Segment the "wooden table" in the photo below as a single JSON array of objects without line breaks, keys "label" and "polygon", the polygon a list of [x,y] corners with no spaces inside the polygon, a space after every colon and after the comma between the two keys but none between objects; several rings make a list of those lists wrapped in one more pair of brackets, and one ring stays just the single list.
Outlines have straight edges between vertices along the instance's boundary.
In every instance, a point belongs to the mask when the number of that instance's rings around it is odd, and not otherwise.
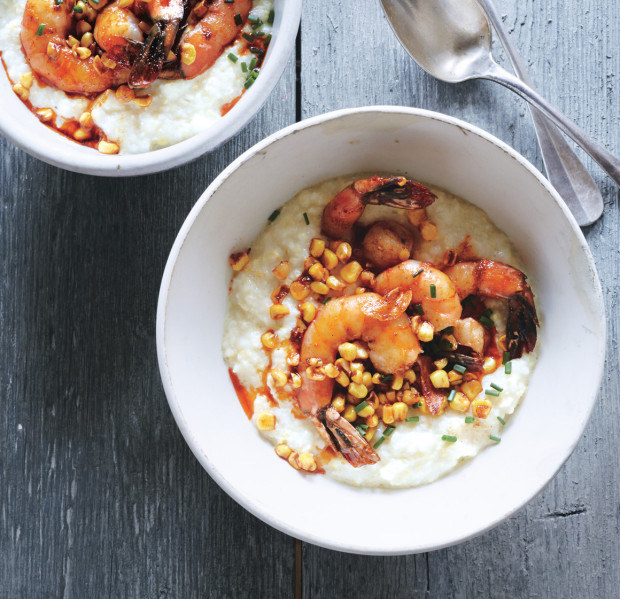
[{"label": "wooden table", "polygon": [[[598,265],[608,309],[608,361],[594,414],[573,456],[540,496],[520,512],[490,532],[458,546],[428,554],[390,558],[351,556],[298,542],[258,521],[222,492],[194,459],[172,419],[160,382],[155,350],[156,299],[166,258],[181,223],[202,191],[231,160],[267,135],[294,121],[339,108],[371,104],[398,104],[428,108],[465,119],[497,135],[542,169],[542,164],[526,103],[488,81],[452,86],[432,80],[408,58],[392,34],[375,0],[306,0],[297,50],[269,101],[247,129],[217,151],[185,167],[148,177],[111,180],[78,175],[47,166],[0,139],[0,390],[2,402],[0,446],[0,597],[6,598],[327,597],[617,597],[620,584],[619,334],[618,279],[620,272],[618,189],[588,160],[606,201],[604,218],[584,230]],[[620,1],[498,0],[507,27],[529,65],[542,94],[618,155],[620,151]],[[421,506],[404,506],[402,515],[384,514],[377,505],[369,522],[359,521],[373,536],[404,518],[424,517]],[[317,505],[317,510],[354,517],[352,506]],[[464,519],[472,508],[466,498],[453,498]],[[561,376],[590,376],[590,372],[565,373]]]}]

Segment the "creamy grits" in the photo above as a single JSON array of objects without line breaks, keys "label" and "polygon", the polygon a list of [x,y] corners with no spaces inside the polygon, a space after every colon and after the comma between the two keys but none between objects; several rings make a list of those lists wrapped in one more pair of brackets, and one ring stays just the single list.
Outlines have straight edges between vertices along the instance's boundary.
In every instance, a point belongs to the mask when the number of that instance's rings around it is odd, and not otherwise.
[{"label": "creamy grits", "polygon": [[[291,385],[277,388],[272,377],[265,374],[267,369],[278,369],[289,373],[286,350],[279,347],[268,353],[263,347],[260,335],[271,329],[279,339],[288,340],[299,316],[298,302],[289,294],[281,302],[291,312],[277,321],[270,317],[271,295],[277,283],[289,285],[302,273],[311,240],[320,236],[322,212],[327,202],[359,176],[333,179],[302,191],[282,206],[279,214],[252,243],[247,266],[233,277],[222,345],[224,360],[245,388],[255,390],[253,422],[263,414],[275,415],[275,429],[260,432],[273,445],[284,444],[299,454],[324,455],[325,443],[309,419],[301,417],[295,405]],[[409,416],[416,414],[416,421],[400,422],[388,439],[376,449],[381,459],[378,463],[355,468],[338,455],[319,463],[327,476],[352,485],[371,487],[408,487],[429,483],[449,472],[465,460],[475,456],[486,447],[497,443],[512,414],[525,394],[538,356],[538,345],[533,352],[511,362],[511,371],[508,375],[502,366],[481,380],[486,390],[492,383],[503,390],[496,396],[480,393],[478,397],[490,400],[493,408],[487,418],[471,418],[471,412],[463,413],[448,408],[442,415],[431,416],[409,409]],[[438,199],[427,209],[428,218],[438,227],[438,237],[432,241],[422,241],[414,248],[413,258],[439,263],[447,250],[455,249],[467,238],[473,255],[502,262],[523,271],[521,260],[507,236],[494,225],[485,212],[468,202],[442,190],[431,187]],[[405,211],[378,206],[368,206],[359,222],[363,224],[388,218],[407,224]],[[491,309],[498,336],[504,331],[507,309],[504,301],[488,299],[484,303]],[[290,271],[284,281],[277,281],[271,271],[283,260],[289,261]],[[385,427],[380,421],[375,439],[379,439]]]},{"label": "creamy grits", "polygon": [[[149,106],[142,107],[132,101],[120,102],[113,91],[103,92],[93,104],[90,99],[74,94],[69,95],[59,89],[39,83],[35,76],[28,98],[34,109],[49,108],[55,112],[55,122],[48,123],[60,129],[66,121],[75,121],[86,111],[90,109],[95,126],[101,129],[107,139],[120,147],[120,154],[135,154],[163,148],[187,139],[206,129],[221,117],[223,107],[232,102],[243,92],[248,73],[242,70],[242,65],[250,63],[253,55],[247,52],[247,44],[239,37],[237,42],[225,49],[210,69],[193,79],[157,80],[146,89],[152,100]],[[0,13],[4,16],[0,28],[0,53],[11,83],[18,83],[21,77],[31,71],[22,49],[20,38],[21,24],[26,0],[0,0]],[[273,0],[253,0],[252,16],[262,20],[261,31],[268,35],[273,29],[268,23],[269,12],[273,9]],[[253,30],[249,22],[242,31],[250,34]],[[229,57],[229,53],[239,58],[235,63]]]}]

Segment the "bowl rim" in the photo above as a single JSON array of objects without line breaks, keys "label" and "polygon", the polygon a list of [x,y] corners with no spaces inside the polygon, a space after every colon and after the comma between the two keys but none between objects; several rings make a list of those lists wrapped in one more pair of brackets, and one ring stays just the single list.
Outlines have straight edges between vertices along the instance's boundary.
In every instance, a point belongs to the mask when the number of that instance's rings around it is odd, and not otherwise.
[{"label": "bowl rim", "polygon": [[[432,551],[459,544],[487,532],[523,508],[549,484],[570,457],[581,438],[592,413],[601,385],[606,354],[607,328],[602,288],[594,260],[585,238],[573,215],[551,184],[528,160],[507,144],[484,130],[463,120],[437,112],[419,108],[385,105],[376,105],[336,110],[303,120],[286,127],[263,139],[236,159],[219,174],[201,195],[189,213],[180,229],[170,252],[162,278],[158,300],[156,320],[156,333],[157,355],[163,387],[174,418],[186,442],[205,470],[226,493],[247,510],[264,522],[284,533],[306,542],[332,550],[368,555],[405,555]],[[579,432],[561,454],[557,465],[548,479],[536,485],[524,500],[476,531],[444,543],[412,549],[372,549],[333,543],[300,529],[297,525],[282,522],[276,515],[264,510],[260,504],[238,492],[212,464],[187,425],[176,397],[167,362],[165,331],[168,294],[177,261],[188,234],[198,216],[208,201],[226,180],[244,163],[273,143],[298,131],[352,115],[364,113],[389,114],[401,114],[422,117],[452,125],[492,143],[516,161],[538,180],[562,211],[574,233],[596,284],[587,291],[594,305],[598,305],[599,322],[603,333],[600,338],[598,370],[593,375],[588,409],[579,425]]]},{"label": "bowl rim", "polygon": [[[24,128],[12,110],[0,110],[0,133],[21,150],[51,165],[81,174],[115,177],[135,176],[163,172],[192,161],[214,150],[236,135],[257,115],[278,82],[295,47],[295,42],[301,19],[302,3],[295,0],[282,0],[280,25],[270,47],[261,75],[253,86],[247,90],[232,109],[206,129],[187,139],[161,149],[135,154],[104,155],[83,146],[79,161],[74,160],[74,153],[63,151],[62,142],[72,141],[57,133],[59,145],[42,143],[37,135],[24,135]],[[6,72],[2,76],[10,83]],[[23,110],[31,113],[24,105]]]}]

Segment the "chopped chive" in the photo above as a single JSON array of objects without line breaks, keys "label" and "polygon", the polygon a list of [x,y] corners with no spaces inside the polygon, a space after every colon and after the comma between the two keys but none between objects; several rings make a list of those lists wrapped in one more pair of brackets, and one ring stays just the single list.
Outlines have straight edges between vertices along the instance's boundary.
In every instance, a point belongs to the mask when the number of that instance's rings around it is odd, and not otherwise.
[{"label": "chopped chive", "polygon": [[332,298],[330,297],[328,297],[322,302],[323,304],[324,305],[329,302]]},{"label": "chopped chive", "polygon": [[486,395],[497,397],[499,396],[499,391],[497,391],[493,389],[486,389],[485,392]]},{"label": "chopped chive", "polygon": [[442,334],[448,335],[453,333],[454,329],[454,327],[450,326],[441,331],[441,335]]},{"label": "chopped chive", "polygon": [[451,402],[454,400],[456,394],[456,390],[452,389],[449,394],[446,401]]},{"label": "chopped chive", "polygon": [[257,57],[255,55],[250,61],[249,65],[249,69],[252,70],[254,69],[258,61]]},{"label": "chopped chive", "polygon": [[442,338],[440,341],[441,348],[444,350],[448,351],[452,350],[452,344],[448,339]]},{"label": "chopped chive", "polygon": [[503,359],[502,364],[504,364],[504,365],[510,361],[510,353],[509,351],[505,351],[503,355]]},{"label": "chopped chive", "polygon": [[364,436],[368,428],[368,426],[366,425],[359,425],[355,427],[358,432],[361,436]]},{"label": "chopped chive", "polygon": [[359,413],[369,405],[367,402],[368,401],[362,401],[361,403],[356,406],[355,407],[354,409],[356,413]]},{"label": "chopped chive", "polygon": [[504,419],[502,417],[498,416],[497,415],[497,420],[503,425],[507,424],[506,423]]},{"label": "chopped chive", "polygon": [[436,285],[434,284],[430,284],[430,297],[432,298],[436,298]]},{"label": "chopped chive", "polygon": [[259,21],[251,24],[252,29],[255,29],[261,26],[262,26],[263,23],[260,21]]},{"label": "chopped chive", "polygon": [[406,418],[406,422],[419,422],[419,416],[414,416]]},{"label": "chopped chive", "polygon": [[473,416],[468,416],[466,417],[465,418],[465,423],[469,424],[474,423],[475,419]]},{"label": "chopped chive", "polygon": [[303,215],[306,225],[309,225],[310,223],[308,216],[306,212],[304,212]]},{"label": "chopped chive", "polygon": [[493,441],[497,443],[499,443],[501,440],[501,438],[494,435],[490,435],[489,438]]},{"label": "chopped chive", "polygon": [[255,38],[258,37],[264,37],[266,34],[264,32],[260,31],[258,32],[253,32],[252,34]]},{"label": "chopped chive", "polygon": [[97,5],[99,5],[100,1],[101,0],[93,0],[91,1]]},{"label": "chopped chive", "polygon": [[415,278],[420,275],[420,274],[424,272],[424,270],[425,269],[421,268],[415,272],[412,276]]},{"label": "chopped chive", "polygon": [[267,21],[268,24],[271,25],[273,24],[275,15],[275,11],[273,10],[274,9],[270,10]]},{"label": "chopped chive", "polygon": [[39,24],[36,31],[36,36],[42,36],[45,30],[46,26],[46,24]]},{"label": "chopped chive", "polygon": [[494,321],[487,317],[483,315],[481,315],[479,319],[480,323],[487,328],[492,328],[494,325]]},{"label": "chopped chive", "polygon": [[247,89],[255,82],[255,78],[250,76],[246,79],[246,80],[244,84],[244,88]]},{"label": "chopped chive", "polygon": [[464,374],[467,370],[468,369],[464,366],[460,364],[455,364],[453,367],[453,369],[457,372],[461,374]]},{"label": "chopped chive", "polygon": [[442,440],[448,442],[452,443],[457,441],[457,437],[453,435],[449,435],[445,434],[442,436]]},{"label": "chopped chive", "polygon": [[511,374],[512,366],[512,362],[510,361],[505,364],[505,373],[507,374]]},{"label": "chopped chive", "polygon": [[224,3],[228,3],[230,4],[234,3],[234,0],[224,0]]},{"label": "chopped chive", "polygon": [[233,53],[229,53],[228,55],[228,59],[235,63],[238,61],[238,57],[234,54]]},{"label": "chopped chive", "polygon": [[272,34],[268,34],[266,37],[265,41],[265,45],[268,46],[269,46],[270,42],[272,38]]},{"label": "chopped chive", "polygon": [[386,384],[386,385],[391,383],[393,379],[393,375],[391,374],[381,374],[380,376],[380,380],[382,384]]},{"label": "chopped chive", "polygon": [[491,383],[491,387],[499,392],[502,392],[503,390],[503,388],[498,385],[494,383]]},{"label": "chopped chive", "polygon": [[59,5],[63,3],[63,0],[54,0],[55,4],[55,5]]},{"label": "chopped chive", "polygon": [[382,436],[373,446],[374,449],[376,449],[384,442],[386,438]]},{"label": "chopped chive", "polygon": [[387,426],[383,434],[384,437],[388,437],[394,432],[395,428],[396,427],[389,425],[391,426]]},{"label": "chopped chive", "polygon": [[242,37],[245,39],[250,42],[254,42],[253,41],[254,38],[252,34],[244,33],[243,32]]},{"label": "chopped chive", "polygon": [[275,209],[268,218],[269,222],[273,222],[276,220],[280,213],[280,209]]},{"label": "chopped chive", "polygon": [[421,305],[422,304],[415,304],[414,307],[415,311],[420,315],[423,315],[424,313],[423,309]]},{"label": "chopped chive", "polygon": [[259,17],[254,15],[249,15],[248,17],[248,21],[252,23],[255,23],[260,21]]},{"label": "chopped chive", "polygon": [[491,308],[487,309],[483,312],[482,312],[481,316],[491,317],[489,316],[491,316],[493,312]]},{"label": "chopped chive", "polygon": [[234,21],[237,26],[239,26],[243,24],[243,22],[242,18],[240,14],[235,14],[234,17]]},{"label": "chopped chive", "polygon": [[247,63],[243,62],[242,61],[241,66],[242,72],[247,72],[248,70]]},{"label": "chopped chive", "polygon": [[75,4],[73,8],[73,12],[78,13],[83,13],[83,7],[79,5]]},{"label": "chopped chive", "polygon": [[423,404],[422,402],[418,402],[414,404],[412,404],[412,408],[419,408],[423,406]]},{"label": "chopped chive", "polygon": [[265,53],[265,51],[263,49],[255,47],[251,47],[250,50],[251,53],[259,55],[264,55]]}]

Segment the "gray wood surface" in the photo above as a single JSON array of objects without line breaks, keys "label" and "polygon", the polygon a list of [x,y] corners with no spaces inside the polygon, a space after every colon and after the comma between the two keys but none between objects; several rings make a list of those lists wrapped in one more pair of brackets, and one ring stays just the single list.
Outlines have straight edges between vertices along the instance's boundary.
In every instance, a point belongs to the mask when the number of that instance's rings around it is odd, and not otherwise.
[{"label": "gray wood surface", "polygon": [[[620,273],[619,192],[588,160],[606,202],[604,218],[585,230],[598,266],[605,293],[609,328],[607,367],[597,406],[576,452],[544,492],[527,507],[491,532],[461,545],[425,555],[383,558],[346,555],[299,543],[261,523],[226,496],[199,466],[176,428],[162,391],[156,362],[154,321],[159,280],[175,234],[198,195],[233,158],[268,134],[296,120],[338,108],[370,104],[401,104],[438,110],[470,121],[498,136],[543,168],[525,103],[491,82],[470,83],[455,87],[434,81],[411,62],[394,38],[375,0],[306,0],[299,45],[272,97],[247,129],[217,151],[190,165],[156,176],[114,180],[76,175],[45,165],[0,139],[0,414],[0,597],[156,597],[491,597],[618,597],[620,584],[620,474],[618,430],[620,410],[618,277]],[[620,153],[620,3],[615,0],[520,0],[496,0],[542,94],[616,153]],[[380,535],[393,516],[378,512],[368,535]],[[403,506],[407,517],[416,517],[416,510]]]}]

